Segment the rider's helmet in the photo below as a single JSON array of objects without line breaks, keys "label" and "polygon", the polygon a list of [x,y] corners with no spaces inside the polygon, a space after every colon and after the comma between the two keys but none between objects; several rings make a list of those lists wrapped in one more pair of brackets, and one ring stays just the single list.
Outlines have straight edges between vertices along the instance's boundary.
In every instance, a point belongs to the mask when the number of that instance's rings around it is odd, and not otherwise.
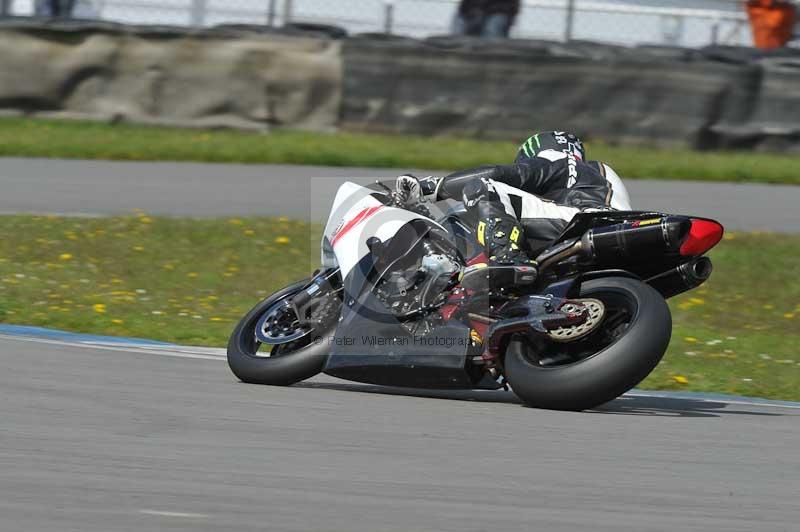
[{"label": "rider's helmet", "polygon": [[556,131],[538,133],[530,137],[520,146],[515,162],[523,162],[524,160],[536,157],[541,157],[553,161],[564,158],[566,154],[571,153],[580,161],[586,161],[586,154],[582,141],[575,135],[568,132]]}]

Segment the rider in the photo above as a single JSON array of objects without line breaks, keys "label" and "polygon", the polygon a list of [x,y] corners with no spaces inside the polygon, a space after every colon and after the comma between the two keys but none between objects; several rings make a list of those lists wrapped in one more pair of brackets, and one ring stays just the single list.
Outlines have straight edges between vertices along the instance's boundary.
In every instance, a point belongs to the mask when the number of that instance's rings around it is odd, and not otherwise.
[{"label": "rider", "polygon": [[411,205],[421,200],[423,195],[436,195],[436,199],[462,199],[468,210],[478,218],[477,237],[490,261],[496,264],[535,264],[530,255],[554,240],[578,212],[589,210],[631,210],[628,194],[619,176],[608,165],[595,161],[587,161],[583,145],[579,138],[571,133],[554,131],[534,134],[521,145],[514,164],[482,167],[457,172],[444,178],[432,178],[421,181],[409,175],[399,177],[397,183],[398,195]]}]

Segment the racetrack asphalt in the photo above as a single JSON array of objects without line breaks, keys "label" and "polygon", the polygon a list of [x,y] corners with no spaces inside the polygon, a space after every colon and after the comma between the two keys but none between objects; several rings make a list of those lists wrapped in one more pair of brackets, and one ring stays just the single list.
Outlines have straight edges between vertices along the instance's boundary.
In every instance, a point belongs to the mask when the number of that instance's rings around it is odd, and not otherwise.
[{"label": "racetrack asphalt", "polygon": [[565,531],[795,531],[800,521],[800,409],[675,398],[624,397],[590,413],[562,413],[530,409],[519,404],[509,392],[440,392],[404,391],[350,383],[322,377],[286,389],[237,383],[219,352],[173,347],[74,345],[57,340],[0,337],[0,530],[109,532],[150,530],[233,531],[268,530],[295,531]]},{"label": "racetrack asphalt", "polygon": [[[796,531],[800,520],[800,408],[743,401],[629,395],[590,413],[560,413],[525,408],[508,392],[421,392],[363,385],[322,377],[288,388],[246,385],[236,381],[217,350],[166,346],[76,345],[66,341],[2,336],[0,346],[0,531],[280,530],[285,531],[577,531]],[[339,179],[315,179],[313,196],[309,176],[391,177],[397,171],[264,166],[0,159],[0,211],[101,215],[125,213],[135,208],[172,216],[283,215],[322,221]],[[800,188],[633,181],[628,184],[637,207],[705,215],[722,220],[729,228],[800,232],[797,210]]]},{"label": "racetrack asphalt", "polygon": [[[361,183],[397,176],[399,170],[267,165],[119,162],[43,159],[0,158],[0,213],[48,213],[94,215],[122,214],[141,209],[155,215],[200,217],[273,215],[321,222],[325,220],[337,186],[347,178]],[[668,181],[626,180],[634,208],[709,217],[719,220],[730,230],[755,230],[800,233],[800,186],[791,186]]]}]

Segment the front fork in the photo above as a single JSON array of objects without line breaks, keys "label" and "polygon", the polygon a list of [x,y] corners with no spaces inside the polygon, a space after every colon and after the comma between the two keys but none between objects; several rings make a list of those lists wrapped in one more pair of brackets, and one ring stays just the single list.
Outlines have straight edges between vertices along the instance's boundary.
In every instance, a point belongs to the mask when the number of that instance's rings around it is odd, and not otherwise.
[{"label": "front fork", "polygon": [[317,317],[311,319],[312,311],[312,307],[316,305],[318,300],[327,296],[335,295],[340,295],[343,289],[341,281],[341,277],[339,268],[328,268],[316,272],[312,279],[310,284],[304,289],[293,296],[288,302],[301,325],[312,327],[317,327],[325,321],[325,316],[317,312]]}]

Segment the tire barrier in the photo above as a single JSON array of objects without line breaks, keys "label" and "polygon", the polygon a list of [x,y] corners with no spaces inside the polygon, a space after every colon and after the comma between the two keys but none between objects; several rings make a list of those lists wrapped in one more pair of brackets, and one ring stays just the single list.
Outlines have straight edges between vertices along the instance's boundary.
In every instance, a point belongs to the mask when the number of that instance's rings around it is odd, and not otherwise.
[{"label": "tire barrier", "polygon": [[719,46],[696,50],[647,45],[633,48],[578,41],[569,43],[529,40],[491,41],[443,36],[422,40],[379,34],[348,36],[345,30],[331,26],[299,24],[280,29],[247,25],[229,25],[203,30],[158,26],[128,26],[110,23],[9,19],[0,23],[0,113],[211,127],[266,129],[271,127],[507,139],[522,139],[533,130],[565,129],[610,142],[689,147],[701,149],[736,148],[800,152],[800,51],[788,49],[771,51]]},{"label": "tire barrier", "polygon": [[785,150],[800,150],[800,92],[794,89],[800,81],[800,51],[765,52],[741,48],[686,49],[654,46],[631,48],[583,42],[506,41],[494,43],[470,39],[432,38],[424,41],[356,37],[344,41],[344,91],[341,126],[347,130],[432,135],[449,135],[485,138],[523,139],[533,130],[568,129],[589,138],[599,138],[610,142],[689,147],[701,149],[735,148]]}]

